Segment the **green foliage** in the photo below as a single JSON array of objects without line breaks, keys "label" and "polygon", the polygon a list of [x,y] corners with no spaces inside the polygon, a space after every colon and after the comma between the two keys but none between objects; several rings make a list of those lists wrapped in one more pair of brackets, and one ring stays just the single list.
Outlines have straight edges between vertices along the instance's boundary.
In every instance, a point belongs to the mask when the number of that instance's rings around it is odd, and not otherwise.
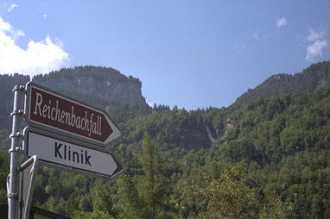
[{"label": "green foliage", "polygon": [[176,185],[175,196],[175,206],[180,217],[181,218],[197,218],[201,213],[206,211],[208,201],[205,198],[205,188],[207,188],[209,181],[209,176],[199,169],[195,169],[187,176],[183,177],[178,181]]},{"label": "green foliage", "polygon": [[78,219],[114,219],[114,217],[110,215],[103,211],[95,210],[95,211],[88,213],[83,213],[78,211],[73,214],[73,218]]},{"label": "green foliage", "polygon": [[7,177],[9,170],[9,162],[8,158],[5,153],[0,151],[0,186],[1,184],[0,191],[0,203],[5,203],[7,200],[7,196],[6,185]]},{"label": "green foliage", "polygon": [[207,218],[226,218],[230,219],[251,218],[256,218],[258,214],[258,210],[256,193],[256,189],[252,187],[248,184],[247,177],[245,173],[243,168],[239,166],[233,166],[229,168],[226,168],[222,176],[218,179],[213,179],[208,186],[206,193],[206,197],[208,201],[207,212],[205,213]]},{"label": "green foliage", "polygon": [[291,203],[292,203],[293,212],[291,218],[326,218],[330,201],[330,196],[328,192],[330,188],[329,186],[330,178],[329,165],[330,151],[321,151],[317,152],[304,152],[293,157],[288,158],[280,165],[280,169],[274,172],[269,178],[269,182],[266,187],[267,190],[272,191],[276,191],[280,193],[283,199]]},{"label": "green foliage", "polygon": [[150,138],[147,134],[144,139],[143,148],[143,153],[142,158],[144,174],[143,181],[143,193],[142,195],[145,205],[148,206],[147,211],[147,218],[155,218],[158,210],[157,202],[159,197],[156,196],[160,195],[159,192],[159,186],[160,188],[159,181],[159,155],[155,146],[151,142]]},{"label": "green foliage", "polygon": [[[78,218],[95,219],[153,219],[190,218],[194,219],[243,218],[277,219],[330,218],[330,111],[329,68],[324,68],[322,63],[308,69],[305,73],[295,76],[276,75],[255,90],[251,90],[230,107],[221,109],[213,108],[192,111],[160,105],[149,108],[145,106],[143,98],[136,97],[139,104],[135,107],[113,100],[109,102],[105,94],[93,95],[98,87],[90,86],[90,91],[79,89],[72,94],[86,101],[103,107],[115,117],[121,129],[122,137],[111,149],[125,168],[124,174],[112,181],[98,179],[51,168],[41,168],[37,175],[35,187],[34,205]],[[52,74],[46,77],[40,76],[38,80],[47,84],[62,78],[65,83],[60,89],[66,93],[72,90],[68,79],[78,83],[76,79],[83,78],[82,83],[90,83],[104,86],[108,70],[102,69],[102,73],[89,80],[90,74],[97,69],[89,66],[77,69],[82,75],[70,75],[71,70],[63,70],[58,75]],[[7,91],[1,94],[6,103],[0,106],[0,119],[1,123],[0,136],[1,148],[8,148],[8,128],[9,95]],[[6,152],[0,152],[0,201],[6,202],[5,184],[8,171],[8,158]],[[138,79],[122,77],[114,71],[109,71],[118,83],[122,80],[140,86]],[[6,80],[0,77],[0,83],[6,81],[27,80],[25,78],[7,76]],[[307,78],[314,79],[307,83]],[[315,69],[316,75],[311,74]]]},{"label": "green foliage", "polygon": [[114,203],[112,194],[113,194],[114,189],[109,183],[105,183],[101,181],[102,182],[97,182],[91,193],[92,193],[92,200],[93,210],[96,211],[104,212],[107,214],[114,214]]},{"label": "green foliage", "polygon": [[151,140],[149,135],[145,134],[143,145],[142,159],[144,175],[139,179],[141,187],[141,191],[142,202],[145,207],[145,218],[168,218],[167,214],[164,210],[168,207],[165,199],[167,191],[166,179],[163,175],[163,168],[161,159],[158,147]]},{"label": "green foliage", "polygon": [[136,186],[136,182],[132,177],[124,176],[120,176],[117,181],[118,193],[118,197],[120,197],[116,206],[120,209],[119,218],[128,219],[142,219],[144,214],[143,210],[143,206],[141,198],[138,193]]},{"label": "green foliage", "polygon": [[[126,175],[118,178],[115,183],[109,183],[68,173],[62,173],[48,169],[42,170],[37,189],[39,193],[37,203],[55,211],[68,213],[76,218],[178,218],[269,218],[274,219],[297,218],[327,218],[330,213],[329,182],[330,154],[330,92],[323,89],[302,95],[266,98],[240,108],[199,110],[190,112],[179,109],[171,110],[165,107],[156,107],[151,114],[129,120],[123,128],[124,136],[120,143],[114,150],[126,168]],[[57,178],[64,178],[60,182]]]}]

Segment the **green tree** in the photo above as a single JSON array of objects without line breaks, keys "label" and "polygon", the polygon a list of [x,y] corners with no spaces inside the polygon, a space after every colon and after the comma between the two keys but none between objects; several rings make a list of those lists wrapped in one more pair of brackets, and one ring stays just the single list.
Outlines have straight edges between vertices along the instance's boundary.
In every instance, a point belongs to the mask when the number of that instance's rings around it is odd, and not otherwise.
[{"label": "green tree", "polygon": [[75,219],[113,219],[115,218],[111,215],[103,211],[99,210],[95,210],[95,211],[87,213],[76,211],[78,212],[74,212],[73,217]]},{"label": "green tree", "polygon": [[133,178],[134,177],[126,176],[122,176],[117,179],[118,195],[118,200],[117,207],[120,208],[119,217],[119,218],[126,219],[142,219],[144,214],[142,205],[138,192],[136,188],[136,183]]},{"label": "green tree", "polygon": [[144,138],[142,158],[144,175],[141,179],[142,185],[142,198],[145,205],[145,218],[149,219],[160,218],[165,217],[163,209],[165,207],[164,200],[164,196],[166,195],[164,191],[165,185],[161,175],[162,169],[159,151],[157,146],[151,142],[150,136],[146,134]]},{"label": "green tree", "polygon": [[238,165],[234,165],[236,166],[231,166],[225,169],[223,174],[220,178],[212,180],[209,185],[206,192],[206,197],[208,200],[208,204],[207,211],[204,216],[204,218],[215,219],[221,218],[234,219],[243,219],[256,218],[258,214],[258,204],[256,194],[256,189],[252,187],[248,184],[248,179],[246,175],[245,171],[242,166]]},{"label": "green tree", "polygon": [[99,181],[93,189],[92,191],[92,195],[93,211],[97,211],[106,213],[108,215],[115,215],[114,204],[113,200],[114,198],[114,193],[115,195],[114,188],[110,184]]}]

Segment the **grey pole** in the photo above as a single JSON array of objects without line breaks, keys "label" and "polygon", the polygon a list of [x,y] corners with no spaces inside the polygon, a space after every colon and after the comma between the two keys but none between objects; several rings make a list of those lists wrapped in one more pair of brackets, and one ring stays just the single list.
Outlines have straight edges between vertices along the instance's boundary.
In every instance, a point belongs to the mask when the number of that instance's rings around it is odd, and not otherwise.
[{"label": "grey pole", "polygon": [[13,89],[14,94],[13,111],[11,114],[12,118],[12,131],[9,137],[11,138],[11,146],[9,150],[10,158],[10,170],[8,178],[7,194],[8,196],[8,219],[18,219],[17,215],[18,213],[18,178],[17,171],[18,173],[17,158],[17,153],[20,149],[19,148],[19,139],[21,135],[18,129],[18,117],[23,115],[23,111],[18,109],[19,93],[25,90],[25,87],[16,85]]}]

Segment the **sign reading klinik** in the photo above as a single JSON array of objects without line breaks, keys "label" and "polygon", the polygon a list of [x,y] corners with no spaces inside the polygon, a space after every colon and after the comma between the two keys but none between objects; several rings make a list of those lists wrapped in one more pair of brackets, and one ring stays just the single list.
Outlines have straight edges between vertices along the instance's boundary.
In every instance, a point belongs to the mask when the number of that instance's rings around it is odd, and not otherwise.
[{"label": "sign reading klinik", "polygon": [[26,144],[27,146],[25,150],[28,156],[32,156],[37,154],[39,160],[48,163],[70,168],[105,176],[109,177],[117,173],[120,169],[117,163],[114,159],[111,154],[79,145],[75,144],[55,138],[42,134],[37,133],[32,131],[28,131],[27,136]]},{"label": "sign reading klinik", "polygon": [[[90,173],[111,178],[119,173],[121,169],[120,165],[111,154],[106,151],[101,147],[120,136],[119,130],[104,111],[87,105],[80,102],[56,93],[33,83],[29,82],[26,86],[20,85],[16,85],[13,89],[14,97],[13,106],[13,110],[11,114],[12,119],[11,144],[9,152],[10,156],[10,165],[7,183],[8,211],[8,219],[28,218],[31,204],[33,189],[33,182],[37,166],[42,163],[58,167],[62,167],[73,170]],[[19,153],[24,151],[27,159],[20,164]],[[20,108],[20,101],[23,94],[25,98],[24,111]],[[24,118],[28,125],[20,131],[20,125]],[[20,137],[24,137],[23,143]]]},{"label": "sign reading klinik", "polygon": [[27,119],[32,125],[36,125],[42,128],[48,128],[56,130],[72,136],[72,135],[81,139],[89,140],[97,143],[106,144],[120,136],[120,133],[118,129],[107,114],[103,111],[87,105],[45,89],[32,83],[27,84],[28,96],[25,104],[27,109]]}]

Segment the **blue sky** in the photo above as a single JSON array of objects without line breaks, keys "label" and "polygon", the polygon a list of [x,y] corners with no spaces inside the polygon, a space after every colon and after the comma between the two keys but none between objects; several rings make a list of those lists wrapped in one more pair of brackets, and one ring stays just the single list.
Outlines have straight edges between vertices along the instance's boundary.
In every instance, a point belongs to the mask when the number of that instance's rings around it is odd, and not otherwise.
[{"label": "blue sky", "polygon": [[0,72],[7,73],[14,71],[24,73],[45,72],[65,66],[88,65],[96,65],[113,67],[125,74],[140,78],[143,83],[143,93],[149,102],[192,109],[213,106],[219,107],[230,105],[235,99],[249,88],[253,88],[274,73],[291,73],[298,72],[313,63],[330,59],[329,45],[330,1],[326,0],[226,0],[149,0],[115,1],[109,0],[35,1],[0,1]]}]

